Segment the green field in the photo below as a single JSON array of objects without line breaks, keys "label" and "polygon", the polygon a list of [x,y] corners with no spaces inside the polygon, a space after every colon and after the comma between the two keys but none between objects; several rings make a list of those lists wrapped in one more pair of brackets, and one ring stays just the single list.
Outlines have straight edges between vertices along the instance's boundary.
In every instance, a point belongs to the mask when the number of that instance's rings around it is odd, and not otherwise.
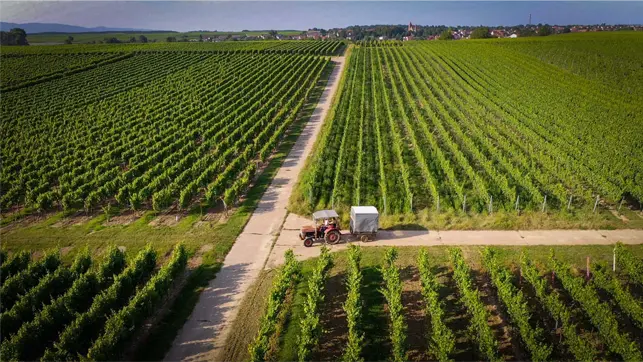
[{"label": "green field", "polygon": [[[298,136],[311,113],[332,68],[325,57],[297,54],[257,53],[252,51],[228,54],[220,50],[212,53],[197,53],[195,57],[179,52],[159,53],[153,52],[129,56],[112,64],[134,59],[140,55],[158,70],[162,64],[175,64],[165,72],[141,78],[141,83],[128,84],[134,94],[121,87],[121,92],[109,97],[112,102],[147,90],[146,100],[161,102],[173,101],[157,111],[157,118],[153,118],[149,107],[145,113],[156,122],[169,116],[172,108],[183,109],[205,96],[200,102],[216,99],[214,90],[222,92],[226,89],[219,86],[221,82],[238,87],[236,92],[228,91],[220,103],[242,106],[235,94],[280,79],[277,75],[297,74],[292,62],[277,63],[298,56],[303,66],[317,67],[318,72],[304,72],[311,78],[306,94],[297,110],[283,103],[284,109],[291,109],[290,120],[274,119],[288,129],[270,134],[277,139],[264,162],[259,163],[260,171],[243,191],[243,199],[229,204],[225,212],[219,199],[213,206],[204,200],[195,202],[190,209],[155,211],[150,203],[138,211],[116,205],[114,198],[90,212],[79,210],[59,211],[61,204],[46,213],[21,207],[16,211],[3,214],[1,231],[3,262],[25,252],[36,262],[41,259],[44,251],[67,266],[86,252],[95,259],[97,265],[103,262],[107,250],[117,247],[125,251],[129,259],[146,249],[157,256],[154,265],[160,267],[166,263],[176,245],[183,244],[188,258],[188,271],[173,277],[167,296],[154,296],[153,303],[167,305],[164,310],[153,313],[160,325],[175,327],[149,329],[140,325],[149,309],[128,322],[135,323],[123,334],[112,328],[119,336],[117,340],[102,326],[118,324],[106,320],[107,313],[100,320],[92,319],[95,327],[80,346],[70,347],[72,332],[64,343],[58,340],[58,330],[78,331],[69,326],[74,319],[56,320],[54,328],[45,315],[25,324],[24,332],[20,332],[20,325],[2,334],[2,355],[17,359],[39,359],[48,347],[48,358],[76,358],[76,352],[94,359],[160,359],[196,302],[201,290],[215,274]],[[266,67],[274,74],[268,78],[260,71],[253,77],[243,77],[256,63],[246,62],[246,68],[237,67],[227,75],[245,83],[240,86],[219,74],[220,83],[196,81],[217,71],[222,72],[253,58],[266,66],[273,60],[281,67]],[[84,74],[97,78],[108,65],[102,63],[98,67],[60,76],[58,85]],[[74,107],[85,112],[98,111],[100,107],[117,104],[124,108],[125,103],[110,103],[103,101],[81,103],[92,99],[86,98]],[[171,98],[170,87],[179,85],[202,86],[180,98]],[[123,294],[116,310],[135,300],[135,293]],[[264,101],[261,108],[246,108],[265,115],[270,103]],[[63,107],[51,115],[72,116],[69,108]],[[34,92],[37,86],[23,84],[19,90]],[[117,108],[104,108],[97,115],[106,116]],[[45,60],[51,55],[37,55],[43,58],[37,69],[45,69]],[[43,112],[34,112],[31,117],[34,126]],[[113,75],[114,69],[128,70],[127,63],[108,70]],[[25,343],[39,343],[37,348],[25,349]],[[115,55],[110,53],[92,53],[91,57]],[[145,337],[131,338],[135,329]],[[218,59],[220,67],[210,67],[214,59]],[[95,342],[102,335],[111,342]],[[45,310],[65,316],[59,309]],[[181,59],[170,63],[163,63],[164,59]],[[59,64],[49,68],[57,70],[65,67]],[[134,106],[141,107],[151,103],[139,102]],[[120,120],[120,116],[113,114],[112,122]],[[206,126],[203,117],[194,119]],[[261,99],[240,97],[250,102]],[[40,84],[46,86],[52,80],[43,80]],[[55,301],[42,297],[45,304]],[[280,94],[277,88],[270,96]],[[291,93],[290,101],[298,99]],[[86,118],[76,118],[81,124]],[[9,121],[3,118],[3,128]],[[3,143],[3,153],[7,148],[7,143]],[[40,313],[35,309],[33,319]],[[2,312],[9,312],[2,304]],[[47,102],[48,96],[39,100]],[[2,276],[8,275],[3,268]]]},{"label": "green field", "polygon": [[[254,36],[267,35],[269,31],[228,32],[211,32],[208,31],[204,32],[112,32],[90,33],[48,33],[28,34],[28,40],[30,44],[49,44],[58,43],[62,44],[70,36],[74,38],[73,43],[83,44],[81,43],[101,42],[108,38],[115,38],[122,42],[129,42],[133,36],[139,41],[138,37],[141,35],[147,37],[148,41],[157,42],[166,42],[168,37],[174,37],[178,40],[185,39],[189,41],[193,39],[198,40],[200,35],[204,38],[230,35],[249,36]],[[301,34],[301,31],[293,30],[278,31],[278,34],[286,36],[297,35]]]},{"label": "green field", "polygon": [[[331,57],[344,55],[347,61],[331,109],[290,200],[290,211],[304,215],[321,208],[337,208],[345,222],[350,205],[376,205],[381,213],[381,227],[395,229],[474,229],[643,228],[643,34],[582,34],[522,39],[353,44],[331,41],[253,41],[213,43],[83,44],[2,48],[0,63],[0,169],[1,311],[0,353],[11,360],[141,360],[161,360],[197,301],[201,291],[215,275],[311,115],[334,66]],[[427,259],[418,260],[419,248],[399,248],[397,257],[383,248],[362,248],[360,264],[354,251],[336,253],[264,272],[245,301],[224,353],[227,360],[449,360],[640,360],[643,347],[641,245],[620,248],[616,274],[610,271],[613,246],[554,247],[555,259],[549,257],[549,247],[502,247],[491,256],[483,247],[463,247],[461,252],[429,247]],[[592,279],[581,279],[588,255],[591,259]],[[519,257],[524,250],[531,263]]]},{"label": "green field", "polygon": [[[266,160],[305,104],[312,89],[329,63],[327,58],[315,54],[332,54],[341,43],[323,42],[287,42],[271,48],[228,49],[225,45],[215,51],[171,51],[123,52],[118,55],[88,53],[5,55],[9,61],[3,64],[2,86],[9,89],[2,96],[2,156],[6,161],[1,174],[2,210],[27,207],[41,212],[61,207],[65,212],[80,209],[91,212],[107,205],[162,211],[171,207],[188,210],[203,201],[212,206],[222,201],[232,206],[253,179],[258,163]],[[31,68],[31,72],[12,72],[16,69]]]},{"label": "green field", "polygon": [[[642,281],[643,249],[639,246],[621,246],[617,251],[617,271],[613,274],[611,267],[614,246],[528,247],[465,247],[453,249],[442,247],[401,247],[393,254],[389,248],[371,247],[334,253],[325,258],[315,258],[281,269],[266,271],[247,295],[226,345],[223,358],[227,360],[277,360],[281,361],[304,360],[512,360],[639,360],[643,346]],[[590,257],[591,279],[585,281],[586,261]],[[268,347],[256,349],[261,340],[268,342]],[[426,259],[419,258],[422,252],[426,253]]]},{"label": "green field", "polygon": [[573,226],[603,212],[604,218],[596,221],[595,227],[606,227],[616,211],[627,212],[639,226],[643,187],[643,102],[640,79],[643,75],[643,35],[634,33],[589,35],[584,36],[472,41],[419,41],[406,43],[402,46],[356,47],[352,52],[341,92],[292,199],[291,211],[307,214],[316,209],[333,208],[346,211],[350,205],[374,205],[385,214],[413,222],[413,216],[424,224],[444,213],[460,218],[479,215],[500,214],[528,215],[550,213],[554,219],[568,219]]}]

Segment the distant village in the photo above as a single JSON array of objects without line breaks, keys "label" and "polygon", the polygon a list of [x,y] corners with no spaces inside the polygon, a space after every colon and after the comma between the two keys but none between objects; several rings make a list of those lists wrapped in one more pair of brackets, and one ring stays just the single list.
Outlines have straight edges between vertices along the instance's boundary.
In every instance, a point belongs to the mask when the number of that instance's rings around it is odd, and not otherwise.
[{"label": "distant village", "polygon": [[[321,29],[315,28],[293,35],[285,35],[275,31],[265,34],[257,35],[231,34],[206,36],[201,39],[193,39],[189,41],[208,41],[212,42],[229,41],[270,40],[399,40],[407,41],[412,40],[437,40],[446,31],[451,33],[454,40],[465,39],[471,39],[475,29],[481,27],[465,26],[452,27],[440,26],[424,26],[416,25],[411,22],[407,26],[397,25],[353,26],[345,28]],[[529,36],[574,33],[629,30],[634,31],[643,31],[643,25],[609,25],[605,24],[593,25],[565,25],[530,24],[514,26],[484,27],[488,33],[485,37],[498,38],[515,38]]]}]

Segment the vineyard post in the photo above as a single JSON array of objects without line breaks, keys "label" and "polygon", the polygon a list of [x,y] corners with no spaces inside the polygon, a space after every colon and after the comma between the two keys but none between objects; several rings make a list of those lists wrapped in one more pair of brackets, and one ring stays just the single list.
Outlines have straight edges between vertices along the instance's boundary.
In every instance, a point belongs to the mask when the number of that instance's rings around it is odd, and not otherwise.
[{"label": "vineyard post", "polygon": [[589,280],[590,276],[590,256],[587,256],[586,259],[586,279]]},{"label": "vineyard post", "polygon": [[620,202],[618,210],[620,213],[620,211],[622,207],[622,205],[624,201],[624,196]]},{"label": "vineyard post", "polygon": [[572,197],[573,197],[571,194],[568,202],[567,209],[569,211],[571,207]]},{"label": "vineyard post", "polygon": [[440,211],[440,198],[438,194],[437,199],[437,212],[439,215]]},{"label": "vineyard post", "polygon": [[599,200],[599,195],[597,195],[597,196],[593,210],[593,213],[597,212],[596,211]]},{"label": "vineyard post", "polygon": [[464,195],[463,208],[463,213],[466,213],[466,195]]},{"label": "vineyard post", "polygon": [[519,195],[517,195],[517,197],[515,205],[515,210],[518,211],[519,209]]},{"label": "vineyard post", "polygon": [[616,270],[616,245],[613,251],[613,272],[617,271]]},{"label": "vineyard post", "polygon": [[227,205],[222,197],[221,200],[223,203],[224,207],[224,211],[227,217]]},{"label": "vineyard post", "polygon": [[544,214],[545,210],[547,198],[547,195],[545,195],[544,200],[542,206],[542,211]]},{"label": "vineyard post", "polygon": [[492,214],[493,210],[492,201],[493,203],[493,197],[494,196],[490,195],[489,206],[489,214]]}]

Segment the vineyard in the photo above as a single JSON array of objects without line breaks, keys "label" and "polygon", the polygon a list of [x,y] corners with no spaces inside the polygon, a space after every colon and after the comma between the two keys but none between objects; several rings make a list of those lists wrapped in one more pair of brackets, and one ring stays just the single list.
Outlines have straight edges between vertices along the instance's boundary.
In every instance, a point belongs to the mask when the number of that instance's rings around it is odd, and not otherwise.
[{"label": "vineyard", "polygon": [[[643,302],[643,285],[639,279],[643,264],[643,248],[619,244],[602,247],[557,247],[551,250],[544,247],[510,248],[470,247],[462,248],[362,248],[351,245],[347,251],[330,254],[323,248],[320,257],[300,262],[288,250],[285,265],[271,276],[273,286],[250,293],[255,302],[247,304],[249,318],[261,321],[238,332],[253,341],[246,353],[229,354],[222,357],[258,360],[342,360],[346,361],[385,360],[401,361],[410,360],[527,360],[540,361],[563,360],[612,360],[641,361],[643,345],[643,325],[641,321]],[[228,340],[233,345],[246,346],[238,340]],[[269,301],[260,301],[264,294]],[[262,318],[256,316],[264,310]]]},{"label": "vineyard", "polygon": [[[395,215],[414,214],[424,211],[433,213],[490,214],[498,211],[515,212],[583,211],[590,213],[606,209],[640,209],[643,198],[643,123],[638,82],[629,76],[640,76],[643,53],[629,51],[631,36],[641,41],[639,34],[622,38],[609,37],[614,45],[608,46],[606,40],[572,42],[568,49],[564,40],[553,41],[427,42],[356,46],[349,57],[344,81],[293,198],[291,209],[299,214],[325,208],[347,209],[350,205],[375,205],[385,214]],[[591,51],[597,54],[609,53],[612,57],[601,57],[592,76],[580,72],[571,55],[566,63],[558,61],[559,49],[580,58]],[[630,65],[622,67],[615,59],[625,52]],[[602,80],[611,76],[620,86]],[[575,47],[584,47],[585,53],[574,51]],[[538,53],[541,48],[550,49],[545,53]]]},{"label": "vineyard", "polygon": [[54,47],[49,53],[31,54],[32,50],[18,50],[2,55],[2,78],[3,95],[0,106],[2,112],[1,155],[4,162],[0,177],[0,187],[3,191],[0,204],[3,211],[22,208],[30,211],[62,210],[66,211],[83,210],[90,212],[106,205],[134,209],[152,209],[158,211],[174,208],[186,210],[195,205],[233,205],[250,185],[261,163],[267,159],[306,105],[314,88],[331,65],[327,55],[335,54],[343,44],[337,42],[264,42],[236,44],[211,44],[190,49],[170,44],[157,47],[102,46]]},{"label": "vineyard", "polygon": [[38,259],[31,260],[31,252],[20,252],[9,258],[3,252],[1,262],[2,281],[0,292],[2,298],[0,320],[1,330],[0,353],[5,361],[34,360],[106,360],[130,359],[142,342],[140,334],[150,333],[146,322],[168,298],[168,294],[183,276],[187,263],[187,252],[182,244],[177,244],[166,260],[159,260],[160,256],[149,246],[130,259],[115,246],[107,249],[99,261],[93,260],[88,250],[78,254],[70,266],[63,265],[58,251],[48,253]]}]

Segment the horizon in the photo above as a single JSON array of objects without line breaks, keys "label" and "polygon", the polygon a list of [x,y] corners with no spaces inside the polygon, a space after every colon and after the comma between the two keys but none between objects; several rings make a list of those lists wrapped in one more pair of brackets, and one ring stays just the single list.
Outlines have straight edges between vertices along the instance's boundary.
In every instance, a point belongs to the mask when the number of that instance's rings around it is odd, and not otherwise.
[{"label": "horizon", "polygon": [[[117,30],[110,30],[78,32],[61,32],[53,31],[30,33],[31,34],[69,34],[114,33],[197,33],[225,33],[266,32],[272,31],[285,32],[290,32],[299,31],[304,32],[308,30],[319,29],[327,30],[338,29],[345,29],[351,27],[398,26],[406,26],[409,24],[385,24],[354,24],[343,27],[331,28],[324,28],[310,27],[307,29],[281,29],[277,28],[271,29],[250,29],[237,30],[201,29],[181,31],[166,29],[149,29],[119,28],[110,26],[100,25],[85,28],[90,29],[97,29],[101,28],[110,29],[119,29]],[[415,23],[413,25],[424,27],[449,27],[454,28],[465,27],[469,28],[474,27],[501,28],[505,28],[527,26],[537,26],[540,24],[519,24],[497,25],[470,25],[462,24],[458,25],[432,24],[430,25]],[[643,23],[589,23],[559,24],[539,23],[543,25],[556,26],[598,26],[602,25],[611,26],[643,26]],[[38,23],[34,22],[26,23],[17,23],[1,21],[3,23],[9,23],[19,25],[34,25],[32,24],[46,25],[79,26],[74,24],[52,23]]]},{"label": "horizon", "polygon": [[405,25],[409,22],[424,26],[515,26],[528,24],[528,16],[532,15],[531,24],[570,25],[634,25],[643,24],[643,2],[619,1],[580,1],[564,2],[542,1],[431,1],[424,2],[392,1],[317,2],[305,1],[276,1],[181,2],[145,1],[131,2],[113,1],[25,2],[1,1],[0,6],[0,21],[14,23],[51,23],[94,28],[98,27],[140,29],[134,31],[160,31],[193,32],[204,31],[233,32],[270,30],[305,30],[313,28],[345,28],[350,26],[395,25]]}]

